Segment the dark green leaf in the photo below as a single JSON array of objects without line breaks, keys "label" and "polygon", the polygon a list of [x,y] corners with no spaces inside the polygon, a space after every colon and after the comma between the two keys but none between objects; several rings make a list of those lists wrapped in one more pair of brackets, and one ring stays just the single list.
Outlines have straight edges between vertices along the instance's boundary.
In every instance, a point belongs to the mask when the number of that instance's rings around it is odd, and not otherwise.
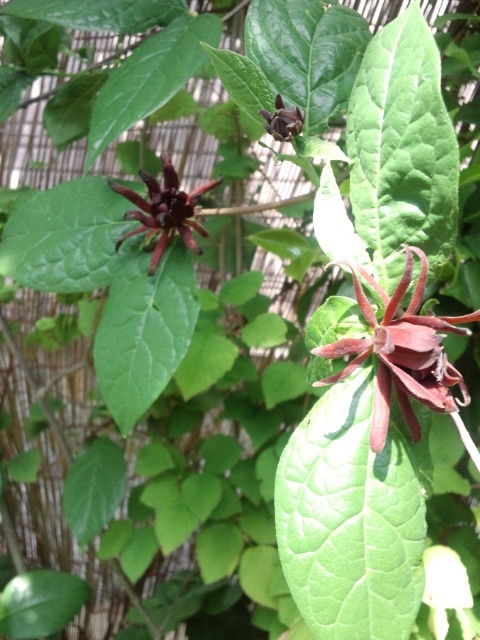
[{"label": "dark green leaf", "polygon": [[299,610],[313,632],[324,640],[334,640],[408,639],[423,593],[422,557],[425,533],[425,511],[419,483],[406,446],[396,431],[381,454],[375,455],[369,448],[369,438],[373,393],[371,370],[367,367],[328,390],[293,434],[280,460],[275,488],[277,537],[284,573]]},{"label": "dark green leaf", "polygon": [[[287,106],[299,106],[305,114],[304,134],[308,136],[324,131],[329,118],[342,111],[346,106],[354,80],[358,70],[362,54],[371,37],[367,22],[357,13],[346,7],[336,5],[325,11],[325,3],[314,0],[298,0],[293,3],[282,0],[254,0],[249,7],[245,29],[245,45],[248,57],[259,66],[276,92],[281,94]],[[273,100],[268,109],[274,111]]]},{"label": "dark green leaf", "polygon": [[106,531],[102,535],[99,548],[97,555],[99,559],[104,560],[117,557],[132,536],[133,530],[133,526],[131,522],[127,520],[116,520],[111,523]]},{"label": "dark green leaf", "polygon": [[154,276],[147,276],[148,255],[144,254],[137,259],[132,259],[115,278],[96,334],[94,350],[95,365],[103,397],[123,434],[127,435],[141,416],[150,406],[167,384],[187,350],[198,314],[198,304],[194,296],[195,281],[191,260],[184,247],[177,243],[164,256]]},{"label": "dark green leaf", "polygon": [[211,14],[204,14],[197,16],[182,16],[176,19],[165,29],[147,39],[112,73],[100,92],[93,110],[86,162],[86,168],[90,168],[98,155],[121,133],[165,104],[201,66],[206,59],[206,55],[199,45],[200,38],[216,45],[220,35],[221,26],[217,17]]},{"label": "dark green leaf", "polygon": [[13,640],[29,639],[49,635],[61,630],[77,613],[90,595],[90,588],[85,582],[76,576],[65,573],[45,570],[38,570],[21,574],[17,576],[7,584],[0,597],[0,633]]},{"label": "dark green leaf", "polygon": [[119,33],[135,33],[142,32],[156,25],[166,25],[177,16],[187,13],[188,8],[184,0],[84,0],[80,3],[75,0],[37,0],[33,3],[28,0],[12,0],[8,5],[1,8],[5,13],[35,19],[41,19],[60,24],[73,29],[112,31]]},{"label": "dark green leaf", "polygon": [[124,495],[127,471],[122,449],[107,438],[98,438],[81,449],[68,473],[65,483],[63,502],[64,515],[74,535],[80,544],[84,544],[90,541],[112,517]]},{"label": "dark green leaf", "polygon": [[124,172],[137,176],[139,169],[142,169],[153,175],[158,174],[162,168],[162,163],[160,159],[150,147],[144,147],[137,141],[127,141],[118,144],[116,148],[116,156]]},{"label": "dark green leaf", "polygon": [[36,449],[31,449],[21,453],[8,461],[8,472],[11,479],[17,482],[32,483],[36,481],[37,474],[42,461],[40,452]]},{"label": "dark green leaf", "polygon": [[71,143],[87,135],[89,130],[92,107],[95,96],[108,77],[108,73],[104,71],[94,71],[89,73],[80,74],[58,88],[54,95],[46,105],[43,115],[43,123],[59,152]]},{"label": "dark green leaf", "polygon": [[203,581],[207,584],[215,582],[222,578],[230,576],[237,565],[244,545],[243,537],[241,531],[232,523],[224,522],[226,523],[217,523],[204,527],[197,538],[196,545],[196,555]]},{"label": "dark green leaf", "polygon": [[80,292],[92,290],[109,284],[123,260],[114,250],[116,240],[124,232],[132,228],[132,224],[123,220],[121,215],[126,211],[125,201],[110,189],[103,178],[88,177],[63,183],[47,191],[33,194],[24,202],[20,201],[5,226],[2,244],[0,248],[0,272],[13,277],[22,284],[33,288],[53,292]]},{"label": "dark green leaf", "polygon": [[0,123],[7,119],[16,109],[20,103],[23,90],[32,82],[33,78],[26,73],[4,66],[0,66]]},{"label": "dark green leaf", "polygon": [[440,89],[440,58],[433,37],[417,3],[413,3],[403,14],[378,33],[369,46],[356,80],[349,106],[348,127],[348,155],[353,161],[350,182],[350,191],[357,232],[374,251],[374,260],[382,286],[389,292],[393,290],[404,267],[404,255],[390,256],[406,241],[421,248],[427,253],[430,263],[430,274],[433,278],[453,250],[457,226],[458,151],[453,126],[442,100]]},{"label": "dark green leaf", "polygon": [[210,473],[221,474],[230,469],[238,462],[242,452],[242,447],[233,437],[220,434],[209,437],[202,441],[198,452],[205,461],[205,470]]},{"label": "dark green leaf", "polygon": [[181,486],[181,492],[183,500],[192,512],[197,516],[198,520],[202,522],[206,521],[212,512],[219,503],[222,495],[222,485],[220,480],[214,476],[207,473],[189,475],[184,481]]}]

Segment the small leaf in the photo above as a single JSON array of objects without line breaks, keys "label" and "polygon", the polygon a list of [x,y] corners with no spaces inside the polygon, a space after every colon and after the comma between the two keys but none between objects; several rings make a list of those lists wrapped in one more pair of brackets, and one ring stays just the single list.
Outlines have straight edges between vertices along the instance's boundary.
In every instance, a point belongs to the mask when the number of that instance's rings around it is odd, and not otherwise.
[{"label": "small leaf", "polygon": [[187,400],[209,388],[231,368],[238,353],[238,348],[229,340],[220,335],[214,333],[197,331],[193,336],[190,346],[175,375],[175,379],[184,399]]},{"label": "small leaf", "polygon": [[165,25],[178,16],[187,13],[188,8],[184,0],[138,0],[132,4],[132,0],[84,0],[80,3],[75,0],[36,0],[34,4],[28,0],[12,0],[2,11],[9,14],[34,19],[41,19],[60,24],[69,28],[91,31],[113,31],[119,33],[140,33],[156,25]]},{"label": "small leaf", "polygon": [[164,472],[174,467],[174,463],[171,455],[167,447],[161,442],[157,440],[150,443],[141,448],[138,453],[135,465],[135,472],[141,476],[150,477]]},{"label": "small leaf", "polygon": [[262,451],[255,463],[255,474],[259,482],[259,489],[263,499],[267,502],[273,500],[274,494],[274,489],[275,477],[279,460],[279,455],[276,451],[274,445]]},{"label": "small leaf", "polygon": [[229,479],[237,489],[240,489],[243,494],[248,500],[255,505],[259,505],[261,499],[258,480],[255,476],[255,462],[251,459],[239,461],[236,466],[232,470]]},{"label": "small leaf", "polygon": [[291,259],[299,257],[303,252],[311,250],[312,246],[306,237],[290,228],[285,227],[280,229],[268,229],[249,236],[249,240],[255,244],[283,259]]},{"label": "small leaf", "polygon": [[48,101],[43,114],[43,122],[58,151],[62,150],[74,141],[79,139],[88,134],[93,102],[97,93],[108,77],[108,72],[98,70],[89,73],[79,74],[58,88],[52,98]]},{"label": "small leaf", "polygon": [[23,91],[33,81],[33,77],[23,72],[4,66],[0,66],[0,123],[4,122],[7,118],[15,112],[20,103]]},{"label": "small leaf", "polygon": [[117,521],[112,521],[107,530],[102,535],[100,541],[99,549],[96,556],[101,560],[107,560],[119,555],[122,550],[130,539],[133,532],[133,526],[131,522],[127,520],[115,520]]},{"label": "small leaf", "polygon": [[212,512],[219,503],[222,495],[222,485],[220,480],[214,476],[206,472],[201,474],[193,474],[187,477],[181,485],[181,493],[184,502],[197,517],[200,522],[206,521]]},{"label": "small leaf", "polygon": [[209,55],[214,67],[230,97],[243,110],[259,123],[265,125],[265,120],[259,115],[259,111],[263,109],[270,111],[274,110],[275,95],[263,71],[250,59],[232,51],[217,49],[204,44],[204,48]]},{"label": "small leaf", "polygon": [[90,541],[112,517],[124,494],[127,470],[122,449],[107,438],[98,438],[86,445],[78,454],[68,473],[65,483],[63,498],[64,515],[72,532],[80,544],[84,544]]},{"label": "small leaf", "polygon": [[152,526],[144,526],[134,530],[120,557],[120,563],[123,570],[129,579],[134,583],[139,579],[148,568],[156,554],[158,550],[158,545]]},{"label": "small leaf", "polygon": [[150,115],[148,119],[150,124],[174,120],[190,116],[196,114],[200,109],[200,107],[190,93],[184,89],[180,89],[169,101]]},{"label": "small leaf", "polygon": [[242,530],[255,542],[259,544],[275,544],[276,540],[275,535],[275,527],[273,515],[268,511],[263,504],[257,507],[249,506],[245,508],[239,519],[239,524]]},{"label": "small leaf", "polygon": [[37,474],[41,466],[42,461],[40,452],[36,449],[30,449],[19,454],[8,461],[8,470],[9,476],[13,481],[27,483],[31,483],[36,482]]},{"label": "small leaf", "polygon": [[127,59],[112,73],[98,95],[93,111],[85,165],[88,170],[96,158],[118,135],[168,102],[205,61],[206,55],[199,44],[200,38],[216,45],[222,28],[219,19],[210,13],[196,16],[179,16],[164,29],[143,41]]},{"label": "small leaf", "polygon": [[242,446],[233,437],[220,434],[209,437],[202,441],[199,450],[200,457],[204,458],[205,470],[210,473],[221,474],[230,469],[237,463],[240,458],[242,451]]},{"label": "small leaf", "polygon": [[242,556],[240,564],[239,575],[240,583],[244,592],[250,598],[255,602],[264,606],[276,609],[277,605],[276,600],[271,594],[271,586],[274,575],[280,566],[280,562],[277,550],[271,546],[261,545],[246,549]]},{"label": "small leaf", "polygon": [[238,563],[244,544],[242,534],[238,528],[230,522],[212,524],[203,528],[197,538],[196,545],[196,555],[199,565],[202,578],[205,583],[209,584],[231,575]]},{"label": "small leaf", "polygon": [[123,261],[120,255],[114,251],[115,243],[122,234],[132,228],[132,224],[121,219],[126,207],[124,201],[108,187],[104,179],[97,177],[87,177],[63,183],[49,190],[30,195],[26,201],[20,200],[5,226],[0,252],[0,273],[13,277],[23,285],[46,291],[66,293],[90,291],[108,285]]},{"label": "small leaf", "polygon": [[252,322],[244,326],[241,332],[242,340],[250,347],[257,347],[270,348],[286,342],[287,326],[284,320],[278,315],[271,313],[258,315]]},{"label": "small leaf", "polygon": [[318,137],[309,137],[301,136],[296,139],[295,144],[300,156],[316,158],[319,158],[327,163],[327,167],[331,161],[341,161],[349,164],[350,160],[343,152],[338,145],[328,140],[324,140]]},{"label": "small leaf", "polygon": [[261,383],[267,409],[271,409],[278,404],[287,400],[294,399],[306,392],[306,372],[303,366],[293,362],[283,361],[270,363],[265,369],[262,378]]},{"label": "small leaf", "polygon": [[46,570],[37,570],[21,574],[12,579],[5,587],[0,597],[0,633],[11,639],[18,640],[34,638],[49,635],[61,630],[79,611],[90,595],[90,588],[85,582],[76,576],[65,573]]},{"label": "small leaf", "polygon": [[213,520],[225,520],[242,512],[242,507],[240,499],[237,493],[228,480],[224,479],[223,482],[223,490],[222,497],[219,504],[212,513],[210,517]]},{"label": "small leaf", "polygon": [[442,545],[435,545],[426,549],[424,553],[425,579],[425,588],[423,601],[431,607],[443,609],[469,608],[473,607],[473,600],[466,570],[458,554],[450,548]]},{"label": "small leaf", "polygon": [[147,276],[148,255],[144,254],[131,261],[115,277],[95,338],[94,353],[95,367],[103,397],[123,435],[127,435],[141,416],[151,405],[165,387],[187,350],[198,314],[198,304],[194,296],[195,281],[191,259],[184,248],[177,242],[164,256],[154,276]]},{"label": "small leaf", "polygon": [[263,282],[264,278],[263,274],[258,271],[250,271],[226,281],[223,285],[220,291],[220,301],[224,304],[241,305],[252,299],[259,291]]},{"label": "small leaf", "polygon": [[137,141],[130,140],[118,144],[116,148],[116,156],[124,172],[137,176],[139,170],[142,169],[153,175],[158,174],[162,168],[162,163],[160,159],[150,147],[143,146]]}]

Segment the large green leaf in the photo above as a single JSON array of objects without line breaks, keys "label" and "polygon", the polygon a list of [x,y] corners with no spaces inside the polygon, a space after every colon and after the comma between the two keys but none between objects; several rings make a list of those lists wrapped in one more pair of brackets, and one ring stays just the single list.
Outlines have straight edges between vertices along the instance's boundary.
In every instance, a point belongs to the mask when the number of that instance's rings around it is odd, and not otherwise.
[{"label": "large green leaf", "polygon": [[86,167],[90,168],[96,157],[121,133],[137,122],[168,102],[205,61],[208,56],[199,44],[200,40],[216,46],[220,36],[221,24],[218,18],[210,13],[197,16],[180,16],[162,31],[152,36],[140,45],[136,49],[112,74],[100,91],[93,110],[86,162]]},{"label": "large green leaf", "polygon": [[187,12],[188,8],[184,0],[84,0],[80,2],[76,0],[36,0],[32,2],[28,0],[13,0],[6,6],[2,7],[2,12],[27,18],[38,19],[56,23],[72,29],[99,30],[112,31],[120,33],[135,33],[144,31],[156,25],[165,25],[178,16]]},{"label": "large green leaf", "polygon": [[61,630],[74,616],[80,609],[90,595],[90,588],[85,582],[76,576],[65,573],[46,570],[37,570],[18,575],[7,584],[0,597],[0,634],[7,638],[16,640],[36,638],[49,635]]},{"label": "large green leaf", "polygon": [[348,155],[353,162],[350,183],[350,191],[357,232],[375,252],[374,259],[381,282],[391,292],[404,265],[403,255],[389,260],[389,256],[406,242],[421,247],[430,259],[431,276],[435,274],[451,252],[455,240],[457,221],[458,152],[454,130],[440,93],[440,58],[433,37],[416,2],[408,10],[377,34],[366,51],[350,100],[348,120]]},{"label": "large green leaf", "polygon": [[[245,45],[247,54],[261,69],[275,90],[281,94],[288,106],[295,105],[305,111],[304,135],[311,135],[325,131],[328,119],[345,108],[361,59],[362,54],[371,38],[367,22],[357,13],[346,7],[336,5],[325,11],[325,2],[314,0],[297,0],[293,3],[282,0],[253,0],[248,11],[245,32]],[[272,103],[270,111],[275,109]]]},{"label": "large green leaf", "polygon": [[102,395],[123,435],[127,435],[141,416],[156,399],[170,379],[187,351],[198,315],[198,303],[194,295],[195,283],[192,262],[184,247],[178,242],[164,256],[154,276],[147,276],[149,255],[143,254],[136,259],[132,259],[115,277],[96,335],[94,349],[94,361]]},{"label": "large green leaf", "polygon": [[105,71],[99,70],[86,74],[80,74],[59,87],[46,106],[43,115],[43,122],[56,147],[60,151],[74,141],[88,134],[93,101],[97,93],[106,80],[108,75]]},{"label": "large green leaf", "polygon": [[275,95],[264,73],[253,61],[246,57],[231,51],[217,49],[204,45],[205,49],[208,53],[216,71],[229,95],[242,110],[246,112],[259,123],[265,124],[265,120],[259,115],[259,111],[263,109],[270,111],[274,110]]},{"label": "large green leaf", "polygon": [[63,502],[64,514],[70,528],[80,544],[88,543],[111,518],[119,505],[124,494],[127,471],[122,449],[107,438],[98,438],[81,449],[68,473],[65,483]]},{"label": "large green leaf", "polygon": [[120,235],[132,227],[131,222],[123,221],[122,216],[126,209],[126,203],[108,187],[104,179],[97,177],[88,177],[63,183],[47,191],[34,194],[19,204],[12,213],[5,227],[0,252],[0,273],[14,277],[22,285],[41,290],[66,293],[91,290],[108,285],[123,260],[114,251],[115,243]]},{"label": "large green leaf", "polygon": [[368,447],[373,393],[371,369],[366,368],[328,390],[294,433],[284,451],[279,464],[275,488],[277,537],[283,569],[291,591],[303,617],[314,633],[323,640],[392,640],[408,640],[422,596],[423,578],[421,565],[425,534],[424,504],[419,483],[405,444],[396,431],[381,454],[375,455]]},{"label": "large green leaf", "polygon": [[10,116],[16,109],[20,102],[23,90],[32,82],[33,77],[23,72],[4,66],[0,66],[0,123]]}]

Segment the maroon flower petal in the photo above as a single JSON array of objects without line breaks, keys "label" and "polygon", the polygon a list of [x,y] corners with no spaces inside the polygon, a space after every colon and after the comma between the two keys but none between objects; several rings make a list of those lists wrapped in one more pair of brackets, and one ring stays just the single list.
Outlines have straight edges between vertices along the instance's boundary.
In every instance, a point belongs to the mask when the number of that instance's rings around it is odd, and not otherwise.
[{"label": "maroon flower petal", "polygon": [[222,179],[217,179],[201,185],[188,194],[187,204],[192,204],[192,201],[201,195],[221,184]]},{"label": "maroon flower petal", "polygon": [[394,317],[398,307],[400,304],[410,284],[412,278],[413,256],[410,247],[406,246],[405,248],[406,256],[406,262],[404,272],[401,279],[394,292],[385,310],[384,317],[381,323],[383,325],[388,325]]},{"label": "maroon flower petal", "polygon": [[152,175],[145,171],[139,170],[139,174],[142,180],[147,187],[150,199],[154,201],[159,199],[161,192],[160,184],[158,182]]},{"label": "maroon flower petal", "polygon": [[371,338],[363,338],[359,339],[351,338],[344,338],[333,343],[317,347],[311,350],[312,354],[327,358],[334,359],[348,355],[359,354],[373,344]]},{"label": "maroon flower petal", "polygon": [[203,237],[207,238],[209,235],[205,228],[199,223],[196,221],[190,219],[186,219],[184,222],[191,227],[196,231]]},{"label": "maroon flower petal", "polygon": [[442,320],[448,323],[453,325],[458,324],[480,321],[480,309],[476,311],[469,314],[464,315],[460,316],[437,316]]},{"label": "maroon flower petal", "polygon": [[178,225],[178,231],[187,247],[188,248],[200,256],[204,251],[197,245],[189,228],[184,225]]},{"label": "maroon flower petal", "polygon": [[110,180],[106,180],[110,188],[120,195],[124,197],[134,204],[139,208],[146,213],[151,214],[151,208],[149,203],[137,193],[130,189],[114,182]]},{"label": "maroon flower petal", "polygon": [[152,276],[155,272],[166,249],[171,239],[171,230],[165,230],[162,234],[156,245],[151,257],[148,275]]},{"label": "maroon flower petal", "polygon": [[146,227],[142,226],[140,227],[129,232],[128,232],[120,237],[117,241],[115,245],[115,251],[117,251],[125,240],[130,237],[144,232],[150,230]]},{"label": "maroon flower petal", "polygon": [[456,399],[457,404],[460,406],[468,406],[471,401],[471,397],[462,375],[451,363],[446,360],[445,368],[445,372],[443,380],[447,386],[453,386],[458,384],[460,388],[463,398],[462,400]]},{"label": "maroon flower petal", "polygon": [[285,108],[283,100],[280,94],[277,93],[275,99],[275,106],[276,110],[283,109]]},{"label": "maroon flower petal", "polygon": [[413,443],[419,442],[421,438],[421,427],[411,405],[407,395],[395,379],[394,381],[395,390],[400,409],[409,430]]},{"label": "maroon flower petal", "polygon": [[451,333],[455,333],[461,335],[471,335],[471,331],[466,328],[462,328],[454,326],[450,323],[451,318],[446,317],[432,316],[403,315],[400,321],[415,325],[429,327],[438,331],[443,331]]},{"label": "maroon flower petal", "polygon": [[357,267],[346,261],[340,261],[336,264],[345,264],[350,268],[354,287],[355,294],[359,308],[367,323],[373,328],[378,325],[373,308],[365,294],[362,286],[356,274]]},{"label": "maroon flower petal", "polygon": [[164,152],[162,155],[163,167],[164,185],[165,189],[169,190],[171,189],[178,190],[179,184],[178,176],[172,164],[171,159],[168,153]]},{"label": "maroon flower petal", "polygon": [[356,369],[361,365],[372,352],[372,348],[370,347],[362,353],[351,361],[342,371],[338,373],[318,381],[314,382],[312,386],[321,387],[329,385],[343,380],[347,377]]},{"label": "maroon flower petal", "polygon": [[388,329],[396,349],[398,347],[423,352],[428,352],[437,349],[441,341],[441,336],[437,334],[435,330],[429,327],[423,326],[413,326],[408,322],[406,322],[402,319],[389,325]]},{"label": "maroon flower petal", "polygon": [[413,246],[409,248],[421,259],[421,269],[420,274],[409,304],[405,313],[407,315],[413,315],[417,313],[422,301],[425,289],[428,272],[428,262],[425,253],[418,248]]},{"label": "maroon flower petal", "polygon": [[390,411],[390,402],[392,379],[390,372],[386,366],[381,362],[379,362],[375,378],[374,387],[374,393],[372,423],[370,435],[370,447],[373,452],[380,453],[384,447],[388,431]]},{"label": "maroon flower petal", "polygon": [[375,290],[382,300],[385,306],[389,305],[390,299],[389,297],[379,284],[364,268],[357,264],[357,269],[360,274],[369,285]]}]

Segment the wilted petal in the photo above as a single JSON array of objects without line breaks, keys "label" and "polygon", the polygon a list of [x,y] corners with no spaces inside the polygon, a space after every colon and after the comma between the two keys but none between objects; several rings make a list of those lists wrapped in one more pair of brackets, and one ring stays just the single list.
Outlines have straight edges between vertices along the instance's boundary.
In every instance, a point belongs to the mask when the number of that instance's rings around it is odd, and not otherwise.
[{"label": "wilted petal", "polygon": [[351,361],[342,371],[338,373],[318,381],[314,382],[312,386],[317,387],[321,387],[329,385],[343,380],[347,377],[356,369],[361,365],[372,352],[372,348],[370,347],[365,351]]},{"label": "wilted petal", "polygon": [[384,447],[388,430],[390,411],[390,402],[392,377],[387,367],[381,362],[379,362],[375,378],[372,423],[370,435],[370,447],[373,452],[380,453]]},{"label": "wilted petal", "polygon": [[196,243],[193,237],[192,233],[189,228],[184,225],[178,226],[178,231],[184,241],[185,245],[191,250],[195,252],[196,254],[201,255],[203,251]]},{"label": "wilted petal", "polygon": [[[406,322],[413,325],[429,327],[438,331],[442,331],[462,335],[471,335],[471,331],[466,328],[462,328],[454,326],[448,321],[446,317],[434,316],[429,316],[403,315],[400,322]],[[467,316],[462,316],[466,318]]]},{"label": "wilted petal", "polygon": [[344,338],[333,343],[317,347],[311,350],[312,354],[327,358],[333,359],[348,355],[359,354],[369,347],[372,343],[371,339],[367,338],[358,339],[352,338]]},{"label": "wilted petal", "polygon": [[178,190],[179,184],[178,176],[172,164],[171,159],[168,153],[164,152],[162,155],[163,166],[164,186],[167,190],[173,189]]}]

